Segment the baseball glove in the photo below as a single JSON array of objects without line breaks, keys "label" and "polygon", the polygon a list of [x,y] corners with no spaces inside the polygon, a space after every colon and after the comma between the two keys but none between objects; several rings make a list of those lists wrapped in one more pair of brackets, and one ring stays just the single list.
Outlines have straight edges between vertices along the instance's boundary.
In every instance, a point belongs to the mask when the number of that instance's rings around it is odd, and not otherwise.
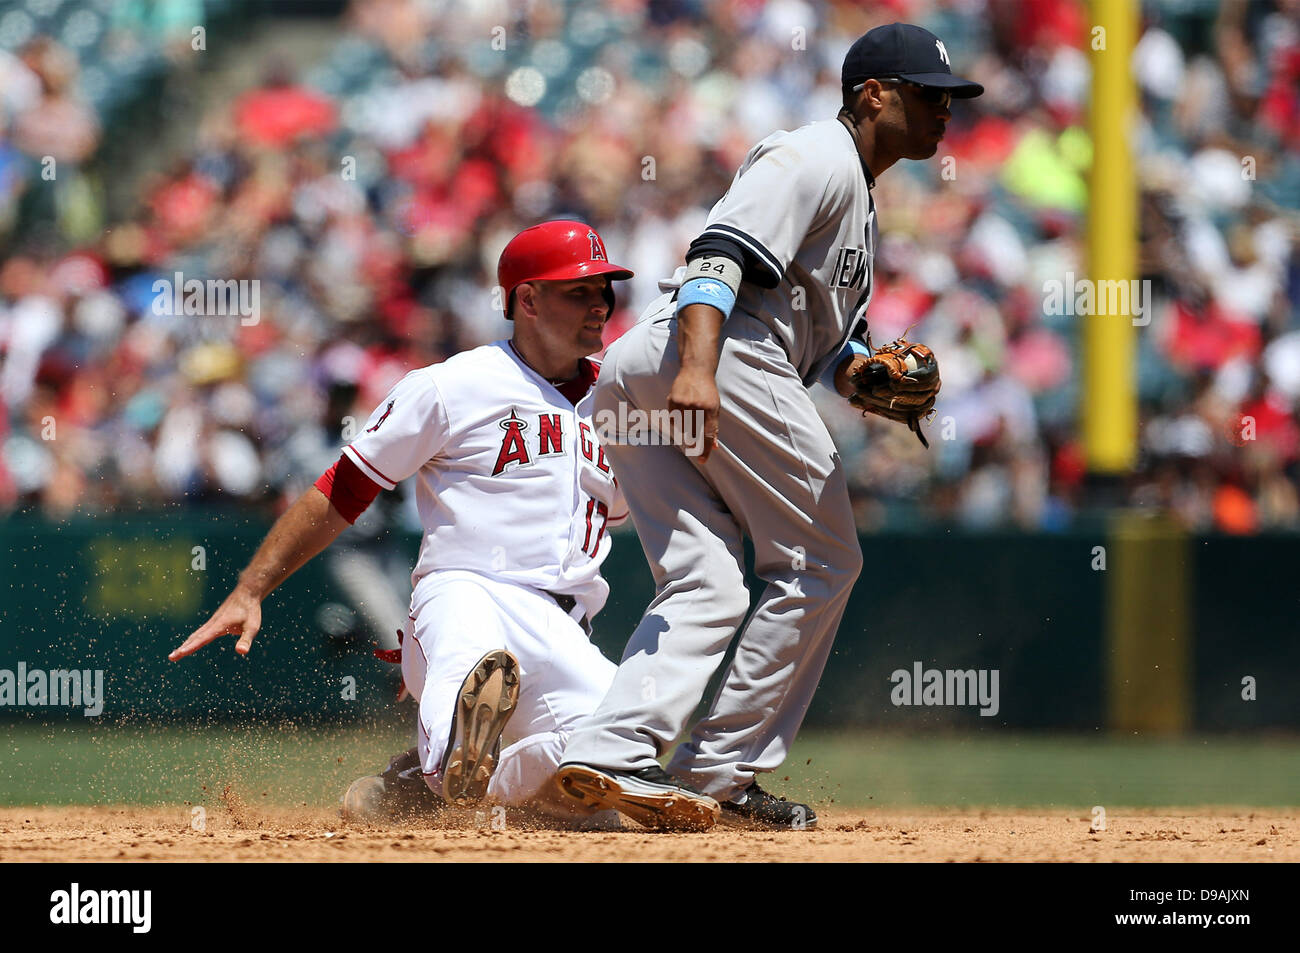
[{"label": "baseball glove", "polygon": [[862,410],[864,415],[871,413],[894,421],[905,422],[927,449],[929,444],[920,427],[920,420],[931,413],[941,385],[937,361],[932,351],[924,345],[910,342],[902,337],[876,350],[850,377],[856,393],[848,399],[852,405]]}]

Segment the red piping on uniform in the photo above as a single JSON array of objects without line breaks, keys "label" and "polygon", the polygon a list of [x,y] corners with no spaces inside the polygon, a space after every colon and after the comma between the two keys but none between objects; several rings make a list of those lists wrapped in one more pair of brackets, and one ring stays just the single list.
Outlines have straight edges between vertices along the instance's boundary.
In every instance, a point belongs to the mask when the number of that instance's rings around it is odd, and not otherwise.
[{"label": "red piping on uniform", "polygon": [[390,484],[396,485],[397,481],[392,480],[385,475],[358,451],[356,450],[355,446],[349,446],[348,448],[353,453],[368,467],[385,481]]}]

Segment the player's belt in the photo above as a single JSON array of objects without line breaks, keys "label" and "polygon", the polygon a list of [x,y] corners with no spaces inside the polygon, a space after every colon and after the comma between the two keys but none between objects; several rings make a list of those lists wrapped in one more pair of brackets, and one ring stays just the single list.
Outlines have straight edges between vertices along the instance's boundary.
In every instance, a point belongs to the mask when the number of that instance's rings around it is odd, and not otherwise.
[{"label": "player's belt", "polygon": [[[572,616],[574,610],[577,606],[577,600],[573,596],[565,594],[559,594],[544,590],[547,595],[553,599],[562,610],[568,615]],[[577,620],[584,630],[590,635],[591,629],[587,616],[584,615],[582,618]]]}]

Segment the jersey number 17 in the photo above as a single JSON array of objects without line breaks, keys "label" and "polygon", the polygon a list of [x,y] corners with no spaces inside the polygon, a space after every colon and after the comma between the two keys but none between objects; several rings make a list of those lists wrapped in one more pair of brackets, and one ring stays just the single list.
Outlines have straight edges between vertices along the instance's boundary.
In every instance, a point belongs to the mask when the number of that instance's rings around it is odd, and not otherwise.
[{"label": "jersey number 17", "polygon": [[[600,542],[608,522],[608,505],[602,502],[590,497],[586,509],[586,530],[582,548],[583,552],[594,558],[598,553]],[[593,521],[593,515],[599,518],[600,524],[593,541],[592,537]]]}]

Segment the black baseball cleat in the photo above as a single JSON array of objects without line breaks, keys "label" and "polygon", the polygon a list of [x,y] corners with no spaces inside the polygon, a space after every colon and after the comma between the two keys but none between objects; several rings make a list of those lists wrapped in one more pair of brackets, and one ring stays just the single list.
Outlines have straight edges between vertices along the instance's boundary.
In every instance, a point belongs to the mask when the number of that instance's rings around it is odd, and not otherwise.
[{"label": "black baseball cleat", "polygon": [[788,801],[783,797],[774,796],[762,790],[755,781],[744,792],[745,798],[742,804],[731,801],[722,802],[719,823],[725,826],[769,830],[811,830],[817,827],[817,818],[812,808],[804,804]]},{"label": "black baseball cleat", "polygon": [[382,823],[435,817],[445,809],[445,802],[428,786],[423,777],[416,748],[393,757],[383,774],[359,778],[350,785],[341,798],[341,814],[344,820],[356,823]]},{"label": "black baseball cleat", "polygon": [[443,798],[450,804],[469,806],[476,804],[486,795],[491,778],[499,760],[502,734],[517,705],[520,688],[520,674],[517,659],[506,650],[493,650],[484,655],[467,676],[458,692],[448,745],[440,767]]},{"label": "black baseball cleat", "polygon": [[557,772],[557,782],[564,793],[588,806],[614,810],[647,828],[666,831],[705,830],[712,828],[717,820],[720,808],[715,800],[678,780],[656,765],[635,771],[619,771],[575,763],[562,764]]}]

